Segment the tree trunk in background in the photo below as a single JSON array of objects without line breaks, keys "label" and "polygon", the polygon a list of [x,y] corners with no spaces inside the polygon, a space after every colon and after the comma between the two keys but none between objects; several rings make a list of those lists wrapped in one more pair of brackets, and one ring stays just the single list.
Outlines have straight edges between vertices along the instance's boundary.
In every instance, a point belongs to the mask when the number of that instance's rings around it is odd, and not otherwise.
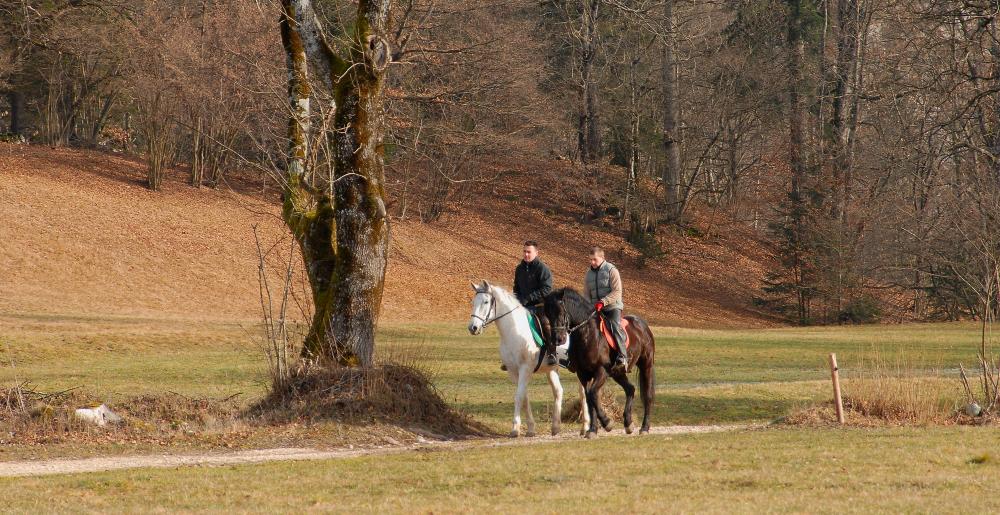
[{"label": "tree trunk in background", "polygon": [[598,32],[597,19],[600,12],[601,0],[583,0],[581,4],[582,10],[581,46],[580,50],[581,66],[581,101],[578,132],[578,142],[581,159],[584,163],[592,163],[598,160],[600,154],[601,140],[600,136],[597,82],[595,66]]},{"label": "tree trunk in background", "polygon": [[[302,353],[310,359],[350,366],[372,364],[375,331],[381,304],[388,246],[389,228],[384,203],[383,138],[384,134],[383,79],[391,56],[385,38],[391,1],[385,0],[358,1],[356,30],[347,59],[340,57],[327,41],[309,0],[283,0],[282,35],[289,71],[289,100],[292,114],[289,126],[289,161],[283,213],[286,222],[300,244],[313,294],[315,313]],[[329,138],[335,166],[333,192],[312,187],[306,179],[309,172],[310,94],[307,59],[319,70],[318,77],[332,92],[336,105],[335,124],[324,137]]]},{"label": "tree trunk in background", "polygon": [[808,318],[807,300],[804,288],[804,265],[801,253],[804,229],[805,204],[802,189],[805,180],[806,168],[804,153],[804,108],[803,104],[804,88],[802,65],[804,59],[805,47],[801,27],[802,21],[801,0],[788,0],[789,10],[787,16],[789,138],[789,162],[792,175],[789,196],[791,207],[790,211],[791,247],[794,255],[790,256],[799,322],[805,324]]},{"label": "tree trunk in background", "polygon": [[665,194],[665,219],[670,222],[676,222],[680,216],[681,200],[679,195],[681,162],[680,157],[679,108],[677,85],[678,78],[675,57],[676,36],[673,9],[674,0],[666,0],[663,5],[664,9],[663,16],[664,33],[663,90],[664,113],[663,128],[663,141],[665,153],[665,159],[662,177]]},{"label": "tree trunk in background", "polygon": [[851,143],[857,118],[852,114],[856,111],[857,101],[856,87],[860,53],[860,35],[861,15],[859,0],[837,0],[838,35],[837,44],[837,54],[834,72],[835,79],[832,120],[833,155],[834,203],[831,212],[834,218],[846,222],[847,216],[847,206],[853,169],[853,155]]},{"label": "tree trunk in background", "polygon": [[638,84],[637,68],[639,60],[637,55],[631,59],[629,71],[629,124],[630,128],[629,135],[629,150],[628,171],[624,204],[621,216],[622,220],[631,220],[630,205],[637,178],[640,155],[639,139],[640,133],[641,111]]},{"label": "tree trunk in background", "polygon": [[12,91],[7,94],[10,111],[9,118],[9,133],[16,135],[20,135],[23,131],[23,96],[20,92]]},{"label": "tree trunk in background", "polygon": [[204,178],[204,161],[203,156],[204,152],[203,133],[203,119],[200,115],[196,117],[195,128],[192,134],[192,155],[190,185],[196,188],[201,188]]}]

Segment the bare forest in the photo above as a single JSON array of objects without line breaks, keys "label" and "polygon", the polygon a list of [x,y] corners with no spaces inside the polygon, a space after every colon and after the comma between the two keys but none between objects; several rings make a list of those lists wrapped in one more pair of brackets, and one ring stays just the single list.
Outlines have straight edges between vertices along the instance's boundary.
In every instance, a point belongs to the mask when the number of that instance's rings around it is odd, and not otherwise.
[{"label": "bare forest", "polygon": [[702,213],[717,212],[769,239],[779,260],[751,303],[794,324],[870,323],[892,309],[918,321],[990,318],[997,311],[1000,276],[1000,39],[996,2],[964,0],[705,0],[394,0],[371,1],[285,0],[0,0],[0,138],[12,144],[87,147],[143,160],[150,189],[159,190],[166,176],[183,176],[192,188],[253,188],[284,206],[284,218],[305,259],[315,312],[303,353],[349,365],[370,362],[392,220],[406,219],[434,225],[447,212],[487,203],[497,183],[540,192],[553,180],[570,181],[563,195],[544,198],[553,217],[578,216],[624,236],[649,260],[665,259],[660,240],[668,233],[699,237]]}]

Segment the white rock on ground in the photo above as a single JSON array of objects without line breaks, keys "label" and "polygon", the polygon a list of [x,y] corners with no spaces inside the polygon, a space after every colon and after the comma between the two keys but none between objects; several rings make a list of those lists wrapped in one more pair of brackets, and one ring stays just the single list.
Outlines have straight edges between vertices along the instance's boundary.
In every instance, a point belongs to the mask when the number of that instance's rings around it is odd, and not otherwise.
[{"label": "white rock on ground", "polygon": [[104,426],[108,424],[118,424],[122,422],[122,418],[116,414],[108,407],[104,403],[99,406],[94,408],[80,408],[75,411],[76,418],[100,426]]}]

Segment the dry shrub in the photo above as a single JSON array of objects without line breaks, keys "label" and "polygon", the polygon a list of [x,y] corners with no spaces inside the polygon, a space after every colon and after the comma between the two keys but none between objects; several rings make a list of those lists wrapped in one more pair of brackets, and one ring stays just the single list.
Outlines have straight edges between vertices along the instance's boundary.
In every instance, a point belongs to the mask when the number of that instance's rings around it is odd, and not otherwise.
[{"label": "dry shrub", "polygon": [[231,399],[195,399],[175,394],[155,396],[150,395],[126,398],[114,403],[108,403],[109,407],[123,419],[122,424],[99,427],[77,420],[74,413],[77,408],[96,406],[106,401],[76,389],[53,393],[45,393],[34,390],[29,384],[24,383],[0,390],[0,443],[21,443],[26,444],[119,439],[140,442],[161,442],[196,432],[234,429],[240,426],[240,407]]},{"label": "dry shrub", "polygon": [[[864,426],[952,424],[960,420],[956,412],[961,404],[961,391],[958,383],[917,366],[900,356],[891,361],[878,351],[874,351],[870,359],[862,361],[854,374],[842,376],[843,405],[847,424]],[[785,419],[786,423],[798,425],[828,425],[837,421],[835,409],[832,400],[795,411]]]},{"label": "dry shrub", "polygon": [[960,403],[960,391],[957,384],[952,381],[944,381],[932,378],[910,377],[876,376],[864,378],[856,378],[848,382],[849,393],[844,396],[844,409],[863,416],[892,422],[910,424],[930,424],[948,422],[954,420],[954,415]]},{"label": "dry shrub", "polygon": [[[605,387],[601,389],[600,397],[601,405],[606,415],[613,420],[618,421],[623,421],[624,411],[624,406],[618,403],[616,399],[616,392],[614,388]],[[569,402],[564,404],[560,420],[564,423],[582,422],[583,416],[581,408],[582,404],[578,396]]]}]

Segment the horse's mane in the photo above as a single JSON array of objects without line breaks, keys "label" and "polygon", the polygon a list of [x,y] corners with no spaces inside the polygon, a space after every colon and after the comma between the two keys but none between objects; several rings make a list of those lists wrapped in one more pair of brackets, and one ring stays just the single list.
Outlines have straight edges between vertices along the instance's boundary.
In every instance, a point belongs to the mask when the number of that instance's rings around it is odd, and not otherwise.
[{"label": "horse's mane", "polygon": [[563,300],[563,304],[569,316],[571,323],[576,324],[580,323],[591,316],[594,309],[593,305],[578,292],[574,289],[570,287],[564,287],[553,292],[550,296],[559,300]]},{"label": "horse's mane", "polygon": [[510,301],[517,302],[517,300],[511,292],[500,286],[494,284],[490,284],[495,293],[495,294],[499,294],[505,297],[505,300]]}]

